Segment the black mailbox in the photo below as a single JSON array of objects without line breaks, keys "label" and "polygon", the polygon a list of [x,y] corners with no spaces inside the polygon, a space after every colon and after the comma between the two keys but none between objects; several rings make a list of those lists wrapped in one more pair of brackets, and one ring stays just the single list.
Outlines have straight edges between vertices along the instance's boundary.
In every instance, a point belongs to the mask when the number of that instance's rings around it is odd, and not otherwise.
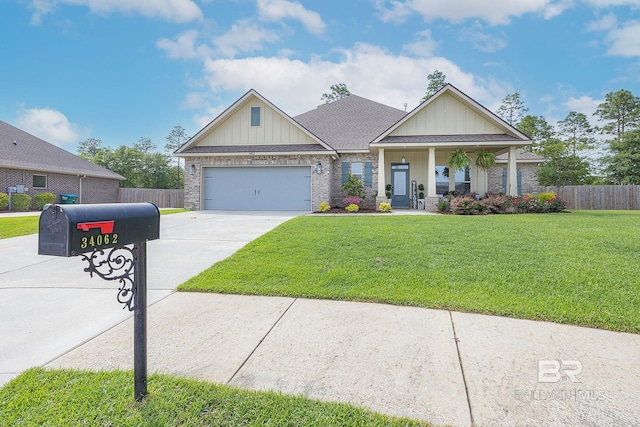
[{"label": "black mailbox", "polygon": [[38,254],[70,257],[95,250],[159,239],[159,210],[153,203],[110,203],[110,204],[64,205],[55,204],[46,206],[40,216],[39,225],[39,241]]}]

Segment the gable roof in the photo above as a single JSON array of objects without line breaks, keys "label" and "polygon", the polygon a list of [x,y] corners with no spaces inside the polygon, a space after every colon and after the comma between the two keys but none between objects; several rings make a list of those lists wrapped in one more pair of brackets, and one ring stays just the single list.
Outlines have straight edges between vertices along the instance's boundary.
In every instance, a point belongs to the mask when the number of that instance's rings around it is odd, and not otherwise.
[{"label": "gable roof", "polygon": [[[383,143],[411,142],[434,143],[454,143],[497,142],[510,143],[514,145],[527,145],[532,142],[527,136],[492,112],[452,85],[448,83],[437,92],[379,135],[373,140],[372,145]],[[465,106],[479,116],[494,129],[501,131],[502,133],[479,134],[439,135],[434,134],[402,136],[391,136],[394,132],[421,112],[437,102],[437,101],[446,94],[450,95],[457,102]]]},{"label": "gable roof", "polygon": [[[312,154],[316,153],[327,154],[337,154],[335,149],[289,116],[252,88],[241,97],[174,152],[176,156],[226,154],[276,154],[280,153],[289,154],[297,153]],[[288,123],[308,137],[315,144],[294,144],[250,145],[246,144],[240,145],[198,145],[219,128],[229,119],[246,105],[254,99],[258,99],[272,109]]]},{"label": "gable roof", "polygon": [[321,105],[315,109],[294,117],[296,121],[339,151],[368,151],[370,142],[388,128],[405,116],[406,112],[353,94],[328,104]]},{"label": "gable roof", "polygon": [[93,177],[124,180],[123,176],[95,164],[4,122],[0,120],[0,168],[5,168],[74,175],[84,175]]}]

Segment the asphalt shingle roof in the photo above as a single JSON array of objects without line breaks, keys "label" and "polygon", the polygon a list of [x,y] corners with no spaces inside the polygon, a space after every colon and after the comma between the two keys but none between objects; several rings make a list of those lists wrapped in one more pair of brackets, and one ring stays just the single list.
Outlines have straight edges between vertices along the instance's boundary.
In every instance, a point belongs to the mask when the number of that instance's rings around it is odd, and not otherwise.
[{"label": "asphalt shingle roof", "polygon": [[454,134],[450,135],[419,135],[397,136],[388,136],[379,141],[382,143],[443,143],[468,142],[473,142],[508,141],[521,142],[523,141],[511,135],[503,134]]},{"label": "asphalt shingle roof", "polygon": [[4,122],[0,120],[0,168],[5,168],[27,170],[76,175],[83,175],[120,180],[125,178],[120,175],[100,166],[94,164],[82,158]]},{"label": "asphalt shingle roof", "polygon": [[328,104],[323,104],[315,109],[294,117],[293,119],[326,143],[338,151],[353,150],[369,150],[369,143],[407,114],[405,111],[384,105],[353,94]]}]

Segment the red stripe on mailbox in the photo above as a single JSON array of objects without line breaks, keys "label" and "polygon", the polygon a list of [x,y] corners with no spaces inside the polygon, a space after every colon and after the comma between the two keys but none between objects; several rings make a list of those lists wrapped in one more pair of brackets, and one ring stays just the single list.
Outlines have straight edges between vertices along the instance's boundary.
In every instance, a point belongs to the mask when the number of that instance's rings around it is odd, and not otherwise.
[{"label": "red stripe on mailbox", "polygon": [[114,225],[114,221],[112,220],[110,221],[102,221],[94,222],[78,223],[76,228],[86,232],[91,229],[100,228],[102,234],[108,234],[113,232]]}]

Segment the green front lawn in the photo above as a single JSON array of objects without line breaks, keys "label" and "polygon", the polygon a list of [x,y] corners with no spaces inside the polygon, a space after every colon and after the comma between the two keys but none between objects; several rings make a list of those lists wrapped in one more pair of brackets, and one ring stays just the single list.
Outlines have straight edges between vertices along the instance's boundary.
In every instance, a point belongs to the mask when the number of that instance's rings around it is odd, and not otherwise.
[{"label": "green front lawn", "polygon": [[218,263],[180,286],[178,290],[269,295],[379,302],[537,319],[640,333],[640,211],[579,211],[574,213],[479,216],[330,216],[314,215],[295,218],[249,244],[229,258]]},{"label": "green front lawn", "polygon": [[173,378],[165,375],[150,375],[148,381],[148,398],[143,403],[136,403],[133,398],[133,373],[117,371],[95,373],[59,370],[49,372],[38,367],[27,371],[0,389],[0,425],[5,426],[217,426],[421,426],[428,426],[422,422],[393,418],[345,404],[324,402],[272,392],[252,392],[199,381]]}]

